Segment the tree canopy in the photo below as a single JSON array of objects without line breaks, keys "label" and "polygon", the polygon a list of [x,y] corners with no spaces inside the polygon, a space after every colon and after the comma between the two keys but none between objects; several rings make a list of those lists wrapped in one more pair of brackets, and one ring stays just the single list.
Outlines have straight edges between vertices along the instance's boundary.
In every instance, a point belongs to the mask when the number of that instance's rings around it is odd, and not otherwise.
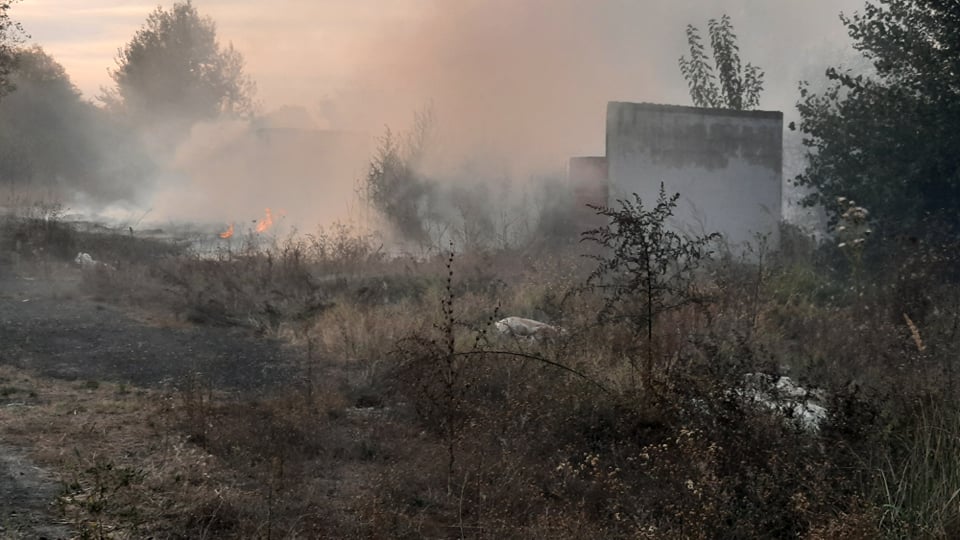
[{"label": "tree canopy", "polygon": [[16,57],[15,52],[17,45],[23,41],[24,35],[21,25],[10,18],[8,12],[13,3],[19,0],[10,0],[4,1],[0,0],[0,98],[14,89],[14,85],[11,79],[11,74],[15,66]]},{"label": "tree canopy", "polygon": [[229,44],[223,48],[218,42],[215,23],[211,18],[200,15],[190,0],[174,4],[170,11],[159,7],[149,15],[145,23],[128,44],[121,48],[116,59],[117,67],[110,72],[116,86],[101,97],[107,105],[124,113],[136,122],[148,124],[175,119],[187,122],[215,118],[222,115],[245,115],[252,112],[255,88],[251,79],[245,74],[243,56]]},{"label": "tree canopy", "polygon": [[12,50],[15,68],[10,72],[10,81],[16,88],[0,102],[0,182],[83,192],[95,198],[107,199],[128,198],[132,195],[131,188],[150,165],[133,138],[104,111],[83,100],[61,65],[38,46]]},{"label": "tree canopy", "polygon": [[738,110],[749,110],[757,107],[763,87],[763,72],[760,68],[749,63],[743,67],[741,63],[738,46],[730,17],[724,14],[720,20],[712,19],[708,20],[708,29],[713,56],[713,66],[706,53],[698,28],[689,24],[686,31],[690,52],[690,58],[682,57],[679,60],[680,69],[688,85],[692,101],[697,107],[724,108]]},{"label": "tree canopy", "polygon": [[960,131],[956,130],[960,122],[960,2],[936,0],[878,0],[851,17],[840,15],[856,48],[872,63],[873,73],[856,73],[833,66],[825,72],[831,84],[823,93],[814,93],[802,82],[799,109],[802,119],[800,126],[809,159],[808,169],[796,178],[798,184],[814,188],[805,201],[808,205],[824,205],[835,223],[845,209],[841,203],[852,199],[877,219],[876,230],[885,233],[913,233],[934,229],[951,234],[960,230]]}]

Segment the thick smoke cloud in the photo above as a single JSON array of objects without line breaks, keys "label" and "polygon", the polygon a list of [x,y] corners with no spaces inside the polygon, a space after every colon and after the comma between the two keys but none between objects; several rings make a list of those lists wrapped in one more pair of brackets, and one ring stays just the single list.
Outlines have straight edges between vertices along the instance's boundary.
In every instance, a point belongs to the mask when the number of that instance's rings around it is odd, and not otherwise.
[{"label": "thick smoke cloud", "polygon": [[[781,110],[792,120],[798,80],[820,72],[847,50],[849,39],[836,15],[862,8],[862,0],[815,0],[784,2],[757,0],[602,1],[584,0],[390,0],[375,2],[291,0],[267,3],[250,0],[195,0],[198,10],[215,18],[222,42],[232,42],[245,56],[266,112],[286,104],[303,107],[315,128],[367,134],[367,149],[387,124],[400,130],[408,126],[415,110],[432,101],[437,118],[435,144],[426,168],[435,177],[456,175],[468,161],[477,177],[491,170],[517,178],[563,169],[568,156],[604,154],[605,102],[612,100],[690,103],[676,60],[686,52],[684,29],[689,22],[704,28],[708,18],[730,13],[737,31],[743,59],[763,67],[767,82],[760,108]],[[181,150],[180,173],[190,173],[199,163],[207,172],[189,180],[170,181],[156,200],[155,217],[183,217],[204,208],[211,219],[255,218],[265,205],[295,207],[305,224],[344,218],[345,201],[330,201],[351,196],[357,175],[340,172],[357,169],[357,158],[336,167],[341,178],[319,175],[306,186],[302,167],[289,176],[279,170],[265,179],[217,173],[205,164],[214,159],[233,159],[224,149],[210,149],[210,141],[223,141],[227,150],[241,137],[228,127],[214,133],[202,126]],[[94,2],[71,8],[75,26],[109,19],[109,29],[92,37],[92,42],[109,42],[99,74],[70,73],[87,93],[105,83],[103,73],[117,47],[130,38],[149,9],[137,18],[117,2],[104,0],[100,10],[91,16]],[[43,0],[24,21],[37,40],[43,41],[44,16],[51,17],[57,0]],[[67,50],[61,25],[48,51]],[[274,187],[279,201],[264,201],[263,181]],[[178,203],[177,194],[184,189],[201,195]],[[69,72],[73,59],[62,59]]]},{"label": "thick smoke cloud", "polygon": [[[435,106],[446,151],[457,154],[472,152],[510,154],[520,165],[541,167],[561,163],[569,155],[603,153],[604,103],[613,100],[689,103],[685,85],[677,67],[677,58],[685,52],[684,26],[691,22],[703,28],[708,18],[731,13],[739,35],[744,59],[763,66],[768,76],[762,107],[789,111],[796,99],[796,81],[808,72],[807,66],[832,48],[844,47],[848,41],[837,16],[841,9],[857,9],[861,1],[767,2],[752,0],[656,2],[561,0],[477,0],[449,1],[390,2],[395,9],[377,17],[355,13],[356,20],[365,22],[352,37],[329,37],[339,55],[323,54],[329,65],[297,66],[299,59],[277,65],[283,54],[271,55],[270,72],[301,71],[321,82],[325,68],[337,73],[339,81],[327,81],[322,94],[304,95],[302,89],[274,87],[268,78],[260,78],[264,99],[294,99],[314,109],[322,120],[334,127],[379,132],[385,122],[397,127],[408,121],[412,111],[430,99]],[[328,2],[309,9],[304,1],[294,4],[314,14],[307,20],[331,20]],[[255,77],[260,56],[268,54],[262,50],[249,60]],[[236,27],[240,36],[256,23]],[[290,24],[291,34],[299,36],[300,25]],[[224,20],[224,33],[235,23]],[[274,46],[283,52],[282,40]]]}]

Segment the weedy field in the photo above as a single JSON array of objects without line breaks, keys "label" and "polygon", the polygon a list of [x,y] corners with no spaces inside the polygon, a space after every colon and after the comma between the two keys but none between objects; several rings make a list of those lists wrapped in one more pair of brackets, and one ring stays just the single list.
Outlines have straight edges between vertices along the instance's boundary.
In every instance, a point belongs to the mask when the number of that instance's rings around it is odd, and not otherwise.
[{"label": "weedy field", "polygon": [[[91,313],[90,332],[102,332],[113,316],[128,321],[100,340],[123,345],[135,328],[161,329],[172,337],[142,342],[128,361],[169,363],[171,376],[138,379],[123,368],[124,354],[110,353],[116,371],[87,372],[82,353],[58,357],[56,327],[0,349],[0,437],[49,472],[58,489],[48,516],[80,538],[800,538],[956,537],[960,532],[960,413],[955,387],[960,304],[954,246],[911,239],[819,245],[787,226],[775,252],[763,238],[738,255],[720,248],[713,238],[671,238],[640,208],[607,212],[611,224],[572,241],[460,253],[441,249],[426,257],[384,256],[374,239],[341,227],[302,236],[230,244],[232,248],[200,255],[184,244],[140,238],[135,231],[82,231],[51,212],[10,215],[0,229],[3,325],[31,326],[23,299]],[[197,360],[186,372],[150,352],[181,340],[179,332],[269,344],[284,369],[262,369],[264,384],[232,384],[222,374],[269,362],[224,348],[216,365]],[[494,323],[507,315],[546,321],[559,331],[537,339],[501,334]],[[106,264],[80,269],[72,261],[83,251]],[[11,521],[3,534],[29,537]],[[42,284],[27,295],[24,283]]]}]

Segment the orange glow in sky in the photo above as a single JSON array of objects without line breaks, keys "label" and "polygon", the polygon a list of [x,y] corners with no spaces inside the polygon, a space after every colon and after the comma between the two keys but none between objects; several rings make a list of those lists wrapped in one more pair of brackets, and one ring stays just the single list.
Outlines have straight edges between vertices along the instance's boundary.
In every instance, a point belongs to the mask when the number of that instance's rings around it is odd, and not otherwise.
[{"label": "orange glow in sky", "polygon": [[[257,81],[259,96],[270,108],[292,103],[314,108],[331,96],[356,88],[363,71],[379,69],[377,55],[385,54],[384,63],[397,64],[397,58],[407,58],[417,64],[415,46],[447,43],[462,31],[465,40],[508,38],[501,46],[523,54],[523,47],[556,46],[559,60],[585,46],[596,53],[595,63],[615,64],[628,57],[638,64],[649,63],[679,80],[675,64],[683,45],[683,30],[688,21],[704,26],[707,18],[731,13],[746,52],[752,50],[767,71],[767,81],[776,82],[777,69],[750,41],[764,39],[774,54],[790,48],[801,58],[807,48],[829,40],[848,41],[836,15],[842,10],[849,13],[862,8],[863,0],[810,0],[772,3],[766,0],[645,0],[639,3],[608,0],[280,0],[271,3],[254,0],[194,0],[199,12],[214,19],[222,43],[231,42],[245,56],[249,73]],[[14,4],[10,13],[38,43],[63,64],[79,89],[90,99],[111,82],[106,71],[113,67],[117,49],[129,40],[158,2],[135,0],[26,0]],[[461,57],[447,58],[439,50],[423,59],[437,69],[462,70],[473,61],[471,47],[451,51]],[[493,22],[477,22],[482,35],[466,26],[480,14]],[[529,38],[528,43],[517,44],[512,25]],[[584,33],[566,23],[552,24],[561,18],[583,25]],[[430,30],[434,38],[422,40],[423,31]],[[566,32],[558,42],[549,34]],[[625,99],[629,95],[611,95],[609,99]],[[571,68],[577,68],[577,58],[571,58]],[[604,40],[600,45],[583,40]],[[788,79],[792,93],[796,81]],[[508,35],[494,35],[502,28]],[[173,1],[159,2],[169,8]],[[531,70],[542,62],[531,62]]]}]

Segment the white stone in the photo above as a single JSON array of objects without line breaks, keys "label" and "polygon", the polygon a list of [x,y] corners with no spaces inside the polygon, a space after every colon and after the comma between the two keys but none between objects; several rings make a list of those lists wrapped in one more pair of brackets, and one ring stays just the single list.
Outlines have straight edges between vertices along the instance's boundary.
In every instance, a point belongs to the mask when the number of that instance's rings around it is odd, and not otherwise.
[{"label": "white stone", "polygon": [[531,319],[512,316],[496,321],[495,326],[500,334],[517,337],[530,338],[535,339],[545,337],[553,337],[566,333],[563,329],[549,324]]}]

